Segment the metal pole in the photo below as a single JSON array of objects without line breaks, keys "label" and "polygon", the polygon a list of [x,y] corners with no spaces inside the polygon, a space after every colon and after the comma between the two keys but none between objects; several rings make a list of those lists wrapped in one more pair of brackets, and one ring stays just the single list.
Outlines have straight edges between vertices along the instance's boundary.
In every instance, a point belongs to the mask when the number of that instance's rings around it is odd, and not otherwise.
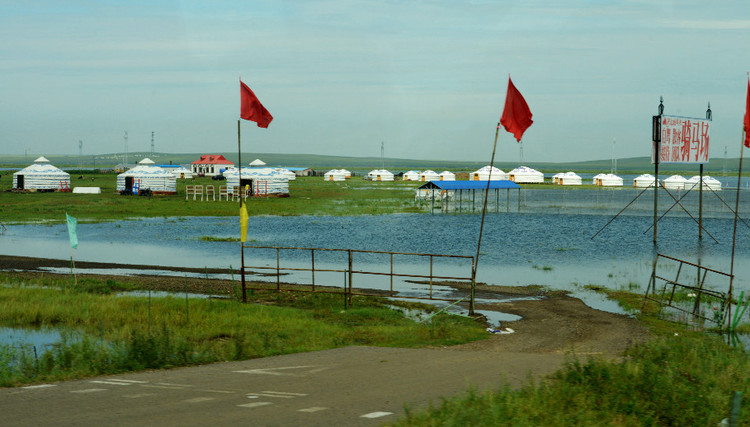
[{"label": "metal pole", "polygon": [[312,287],[313,293],[315,290],[315,255],[314,257],[315,250],[311,248],[311,263],[312,283]]},{"label": "metal pole", "polygon": [[700,163],[699,172],[699,240],[702,240],[702,234],[703,228],[702,224],[703,214],[702,216],[703,210],[703,171],[704,165]]},{"label": "metal pole", "polygon": [[[245,272],[244,255],[244,242],[240,242],[241,244],[241,278],[242,298],[242,302],[247,303],[246,284]],[[237,123],[238,139],[238,162],[239,172],[238,176],[239,182],[237,187],[239,190],[241,183],[241,131],[240,120],[239,118]],[[240,210],[242,209],[243,203],[242,197],[243,196],[239,195],[239,202]]]},{"label": "metal pole", "polygon": [[742,140],[739,164],[738,179],[735,210],[733,232],[730,271],[730,282],[728,294],[728,318],[731,319],[731,313],[732,297],[734,273],[734,265],[736,242],[737,219],[739,215],[739,204],[741,180],[742,166],[744,147],[744,143],[746,136],[744,128],[743,129]]},{"label": "metal pole", "polygon": [[390,256],[390,295],[393,296],[393,253],[391,253]]},{"label": "metal pole", "polygon": [[[472,272],[472,282],[471,287],[473,295],[476,284],[476,272],[479,262],[479,258],[486,211],[488,195],[490,187],[492,170],[494,166],[494,161],[496,150],[499,132],[501,125],[498,121],[493,147],[493,150],[491,160],[484,200],[477,247],[477,251]],[[473,306],[468,315],[474,315]]]},{"label": "metal pole", "polygon": [[277,279],[277,291],[281,290],[280,289],[280,249],[276,247],[277,257],[276,275]]},{"label": "metal pole", "polygon": [[353,276],[352,265],[353,267],[352,251],[348,249],[348,265],[349,287],[349,305],[351,308],[352,304],[352,282]]}]

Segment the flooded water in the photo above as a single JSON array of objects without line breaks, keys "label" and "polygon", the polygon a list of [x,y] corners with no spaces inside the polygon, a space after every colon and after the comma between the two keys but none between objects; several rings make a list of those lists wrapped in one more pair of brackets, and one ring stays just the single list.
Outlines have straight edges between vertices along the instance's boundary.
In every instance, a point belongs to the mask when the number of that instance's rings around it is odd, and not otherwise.
[{"label": "flooded water", "polygon": [[[658,225],[658,246],[653,245],[652,217],[645,214],[646,207],[625,212],[604,228],[608,221],[634,197],[634,191],[578,190],[572,191],[528,190],[523,210],[487,214],[476,280],[499,285],[523,285],[534,284],[571,291],[592,306],[610,311],[618,311],[616,305],[583,289],[589,284],[615,289],[622,288],[642,292],[647,286],[656,252],[679,258],[729,273],[730,267],[733,220],[716,204],[705,212],[704,227],[718,243],[706,234],[699,241],[697,224],[689,216],[672,211]],[[262,246],[334,248],[475,256],[480,214],[394,214],[378,216],[333,217],[325,216],[251,217],[248,244]],[[75,253],[75,260],[139,264],[237,269],[240,264],[239,243],[206,241],[202,237],[236,237],[239,233],[238,219],[229,217],[187,217],[183,218],[159,218],[78,225],[79,246]],[[65,225],[30,225],[10,225],[0,237],[0,254],[69,259],[71,254]],[[750,291],[750,228],[741,221],[738,226],[735,266],[735,288]],[[246,250],[246,266],[276,266],[275,250]],[[439,262],[435,274],[470,276],[470,263],[464,261]],[[327,265],[344,267],[345,254],[316,254],[316,268]],[[304,251],[286,253],[285,265],[309,266],[309,254]],[[428,261],[408,260],[398,265],[400,271],[428,272]],[[363,254],[356,262],[374,269],[387,270],[385,260]],[[585,206],[597,197],[615,200],[607,208],[586,212]],[[374,277],[358,279],[358,286],[386,287],[383,280]],[[287,276],[284,280],[309,280],[307,273]],[[541,201],[551,200],[554,207],[542,206]],[[333,280],[342,281],[344,276],[338,272]],[[663,202],[660,215],[670,206]],[[559,201],[565,197],[565,208],[559,207]]]}]

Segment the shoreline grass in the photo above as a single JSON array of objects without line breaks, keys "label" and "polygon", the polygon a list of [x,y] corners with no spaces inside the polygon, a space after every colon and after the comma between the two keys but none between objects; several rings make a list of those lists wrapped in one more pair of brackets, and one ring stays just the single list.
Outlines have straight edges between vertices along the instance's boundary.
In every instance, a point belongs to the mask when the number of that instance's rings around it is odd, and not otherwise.
[{"label": "shoreline grass", "polygon": [[[592,357],[585,361],[574,358],[569,359],[561,370],[539,382],[530,381],[518,390],[499,383],[497,390],[481,391],[471,389],[459,396],[446,399],[424,411],[407,411],[407,415],[396,422],[394,426],[483,425],[527,426],[531,425],[622,426],[673,425],[677,426],[716,425],[729,416],[731,397],[735,391],[745,392],[750,386],[750,358],[744,349],[727,345],[724,338],[713,334],[690,330],[678,324],[657,319],[654,306],[647,306],[639,318],[657,337],[631,347],[620,362]],[[607,295],[625,307],[641,306],[642,296],[622,291],[606,291]],[[750,412],[745,404],[739,414],[739,425],[747,425],[750,420]]]},{"label": "shoreline grass", "polygon": [[70,289],[69,282],[58,280],[58,287],[46,287],[51,281],[15,283],[0,287],[0,325],[8,327],[54,327],[65,331],[65,339],[39,358],[30,346],[15,348],[0,344],[0,386],[13,386],[35,382],[69,379],[145,369],[167,368],[231,360],[239,360],[327,349],[351,345],[418,347],[433,345],[450,345],[486,338],[484,328],[472,319],[444,314],[435,315],[429,323],[420,323],[407,319],[402,312],[388,307],[394,303],[381,298],[355,297],[353,306],[344,311],[341,295],[262,292],[253,292],[247,305],[228,299],[186,299],[179,296],[162,298],[119,296],[113,294],[121,285],[89,279],[85,287]]}]

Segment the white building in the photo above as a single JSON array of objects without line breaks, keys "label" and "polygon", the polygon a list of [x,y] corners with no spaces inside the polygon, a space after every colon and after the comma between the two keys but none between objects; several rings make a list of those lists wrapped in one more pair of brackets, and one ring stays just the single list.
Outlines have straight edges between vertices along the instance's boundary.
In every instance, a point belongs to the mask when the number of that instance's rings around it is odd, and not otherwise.
[{"label": "white building", "polygon": [[324,180],[327,181],[345,181],[346,177],[346,175],[345,171],[336,169],[332,169],[324,174]]},{"label": "white building", "polygon": [[509,180],[508,174],[497,168],[493,166],[491,170],[491,176],[490,173],[490,166],[484,166],[470,174],[470,180],[478,181],[497,180]]},{"label": "white building", "polygon": [[634,187],[641,188],[654,187],[656,181],[654,176],[650,174],[643,174],[633,179],[633,183]]},{"label": "white building", "polygon": [[117,175],[117,191],[129,190],[134,192],[148,189],[157,194],[176,194],[176,177],[172,173],[154,165],[150,159],[146,158],[139,162],[137,166],[123,173]]},{"label": "white building", "polygon": [[390,171],[382,169],[376,169],[369,172],[365,177],[365,179],[375,181],[394,181],[394,175]]},{"label": "white building", "polygon": [[525,166],[521,166],[516,168],[509,172],[508,171],[508,176],[511,181],[518,183],[544,183],[544,175],[539,171]]},{"label": "white building", "polygon": [[49,160],[42,156],[34,160],[34,163],[19,171],[13,173],[13,189],[26,190],[70,191],[70,175],[58,168],[50,164]]},{"label": "white building", "polygon": [[556,184],[568,186],[571,185],[582,185],[582,178],[574,172],[570,171],[569,172],[561,173],[555,175],[554,180]]},{"label": "white building", "polygon": [[445,170],[439,174],[439,180],[444,181],[455,181],[456,177],[455,174],[449,171]]},{"label": "white building", "polygon": [[595,185],[606,187],[619,187],[623,186],[623,179],[615,174],[598,174],[594,179]]},{"label": "white building", "polygon": [[435,171],[429,170],[425,170],[419,174],[419,181],[424,182],[439,180],[439,173],[438,175]]},{"label": "white building", "polygon": [[685,190],[685,184],[687,180],[683,177],[679,175],[673,175],[663,180],[663,185],[665,189],[670,190]]}]

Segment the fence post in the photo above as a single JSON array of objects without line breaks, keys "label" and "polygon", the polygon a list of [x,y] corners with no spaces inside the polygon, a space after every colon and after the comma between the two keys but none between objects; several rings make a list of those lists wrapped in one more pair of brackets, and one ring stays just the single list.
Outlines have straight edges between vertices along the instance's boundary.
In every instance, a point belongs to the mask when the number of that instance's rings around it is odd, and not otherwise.
[{"label": "fence post", "polygon": [[277,246],[276,250],[277,254],[277,264],[276,268],[277,278],[277,291],[281,290],[280,289],[280,250]]},{"label": "fence post", "polygon": [[391,253],[390,256],[390,296],[393,296],[393,253]]},{"label": "fence post", "polygon": [[349,285],[348,283],[349,289],[349,305],[351,308],[352,304],[352,282],[353,276],[352,265],[353,267],[352,251],[350,248],[348,251],[348,267]]},{"label": "fence post", "polygon": [[312,283],[312,290],[314,293],[315,289],[315,258],[314,253],[315,255],[315,250],[311,248],[311,263]]},{"label": "fence post", "polygon": [[434,298],[433,297],[433,256],[431,253],[430,258],[430,299]]}]

